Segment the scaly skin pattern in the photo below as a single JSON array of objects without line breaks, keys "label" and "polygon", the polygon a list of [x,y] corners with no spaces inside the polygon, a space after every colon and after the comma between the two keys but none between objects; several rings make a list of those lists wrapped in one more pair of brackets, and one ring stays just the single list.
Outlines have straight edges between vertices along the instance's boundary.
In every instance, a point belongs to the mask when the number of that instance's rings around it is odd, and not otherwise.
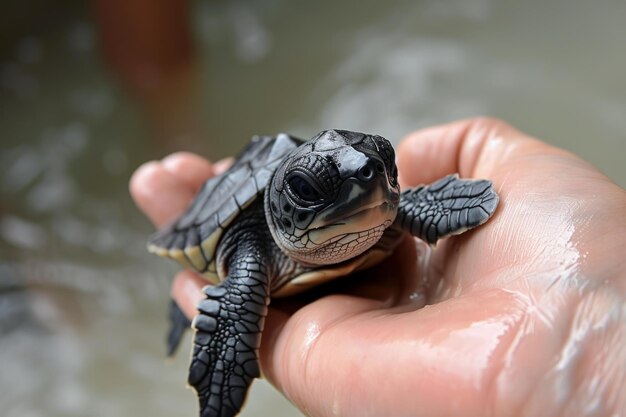
[{"label": "scaly skin pattern", "polygon": [[486,222],[496,209],[499,200],[497,195],[493,190],[491,182],[487,180],[475,180],[459,179],[457,175],[449,175],[427,186],[422,186],[404,191],[401,195],[400,204],[395,224],[411,234],[431,244],[435,244],[440,239],[476,227]]},{"label": "scaly skin pattern", "polygon": [[198,306],[199,315],[192,321],[195,334],[188,382],[197,390],[200,406],[200,416],[205,417],[227,417],[236,415],[244,402],[249,386],[259,375],[258,354],[265,317],[268,309],[271,282],[282,274],[295,274],[302,269],[281,253],[271,238],[265,219],[262,199],[250,206],[227,231],[218,250],[218,261],[227,265],[228,278],[216,286],[207,286],[204,290],[206,297]]}]

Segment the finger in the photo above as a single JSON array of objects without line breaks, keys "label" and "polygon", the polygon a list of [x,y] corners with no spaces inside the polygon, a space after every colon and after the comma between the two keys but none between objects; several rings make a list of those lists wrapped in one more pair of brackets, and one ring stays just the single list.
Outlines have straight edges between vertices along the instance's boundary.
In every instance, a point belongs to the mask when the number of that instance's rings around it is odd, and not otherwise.
[{"label": "finger", "polygon": [[165,169],[184,182],[196,193],[208,178],[213,176],[214,172],[212,164],[207,160],[195,154],[187,152],[177,152],[166,157],[161,162]]},{"label": "finger", "polygon": [[[325,337],[321,340],[326,340],[328,335],[327,330],[334,324],[349,320],[360,313],[375,310],[383,305],[380,301],[348,295],[330,295],[302,307],[294,315],[281,310],[271,309],[266,320],[260,352],[260,356],[263,372],[266,378],[301,407],[313,399],[305,398],[298,400],[306,390],[306,380],[299,381],[293,373],[305,372],[306,358],[312,345],[316,343],[320,335]],[[326,415],[322,413],[311,413],[311,415]]]},{"label": "finger", "polygon": [[492,383],[502,366],[507,349],[514,341],[518,326],[523,317],[523,304],[513,293],[490,289],[479,296],[459,298],[409,313],[394,314],[386,310],[379,310],[376,301],[348,296],[329,296],[305,307],[292,316],[272,311],[268,317],[260,352],[264,375],[291,400],[310,415],[456,415],[461,408],[465,415],[480,415],[493,387]]},{"label": "finger", "polygon": [[164,167],[160,162],[153,161],[144,164],[137,169],[130,180],[130,192],[137,205],[149,218],[157,227],[162,225],[172,220],[184,211],[195,194],[193,187],[173,174]]},{"label": "finger", "polygon": [[191,319],[197,315],[197,304],[204,298],[201,291],[203,287],[207,285],[207,281],[197,274],[187,270],[183,270],[177,274],[173,282],[171,290],[171,295],[186,316]]},{"label": "finger", "polygon": [[545,148],[549,147],[521,133],[510,126],[498,120],[486,118],[480,118],[461,121],[418,131],[405,138],[398,147],[397,161],[403,186],[431,182],[448,174],[458,172],[463,177],[492,178],[496,169],[506,164],[510,157],[520,155],[511,151],[515,148],[530,144]]},{"label": "finger", "polygon": [[213,166],[214,171],[214,175],[220,175],[224,173],[233,163],[234,162],[234,158],[230,157],[219,160]]}]

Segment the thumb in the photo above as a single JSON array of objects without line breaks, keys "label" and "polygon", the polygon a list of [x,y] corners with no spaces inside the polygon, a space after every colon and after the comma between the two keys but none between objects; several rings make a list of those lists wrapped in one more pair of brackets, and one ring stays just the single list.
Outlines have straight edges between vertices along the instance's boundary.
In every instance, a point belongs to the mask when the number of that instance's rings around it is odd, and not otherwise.
[{"label": "thumb", "polygon": [[420,130],[409,135],[398,145],[397,162],[403,186],[431,182],[451,173],[459,173],[462,177],[494,179],[500,168],[506,165],[511,158],[520,156],[520,148],[526,148],[534,153],[538,152],[557,151],[557,150],[518,131],[509,125],[496,119],[486,118],[474,118]]}]

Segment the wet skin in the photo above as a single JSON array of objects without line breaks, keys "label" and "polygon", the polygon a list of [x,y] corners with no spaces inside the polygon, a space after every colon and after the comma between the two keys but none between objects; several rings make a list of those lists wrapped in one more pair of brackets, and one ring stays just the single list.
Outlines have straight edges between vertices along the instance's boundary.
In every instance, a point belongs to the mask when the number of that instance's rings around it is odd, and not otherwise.
[{"label": "wet skin", "polygon": [[[390,259],[366,273],[321,288],[332,295],[308,294],[307,303],[273,300],[260,349],[264,375],[309,416],[448,415],[543,415],[614,415],[626,409],[626,257],[626,192],[580,158],[527,136],[498,121],[478,118],[416,132],[404,140],[397,152],[402,185],[424,184],[456,171],[463,177],[491,179],[500,196],[500,206],[488,224],[467,234],[442,241],[435,250],[420,252],[421,265],[415,263],[416,251],[413,239],[407,239]],[[228,161],[213,164],[195,155],[181,153],[141,166],[131,180],[131,191],[138,205],[157,226],[179,216],[206,178],[224,170]],[[189,317],[194,316],[205,280],[185,270],[174,279],[173,296]]]}]

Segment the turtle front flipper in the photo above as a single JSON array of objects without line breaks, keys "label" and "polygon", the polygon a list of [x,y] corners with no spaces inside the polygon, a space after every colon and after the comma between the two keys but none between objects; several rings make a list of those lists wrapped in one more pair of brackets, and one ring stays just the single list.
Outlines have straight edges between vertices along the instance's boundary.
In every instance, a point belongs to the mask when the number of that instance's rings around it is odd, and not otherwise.
[{"label": "turtle front flipper", "polygon": [[248,389],[254,378],[260,376],[258,354],[263,326],[269,303],[268,279],[265,266],[254,253],[231,257],[228,278],[217,286],[207,286],[203,291],[207,298],[198,304],[199,315],[193,320],[192,328],[196,329],[188,381],[196,390],[199,398],[201,417],[232,417],[238,413],[245,399]]},{"label": "turtle front flipper", "polygon": [[456,173],[445,177],[429,185],[424,185],[402,192],[398,213],[395,223],[404,230],[421,239],[431,244],[435,244],[441,238],[458,234],[485,223],[495,211],[498,204],[499,199],[490,181],[483,180],[460,179]]}]

